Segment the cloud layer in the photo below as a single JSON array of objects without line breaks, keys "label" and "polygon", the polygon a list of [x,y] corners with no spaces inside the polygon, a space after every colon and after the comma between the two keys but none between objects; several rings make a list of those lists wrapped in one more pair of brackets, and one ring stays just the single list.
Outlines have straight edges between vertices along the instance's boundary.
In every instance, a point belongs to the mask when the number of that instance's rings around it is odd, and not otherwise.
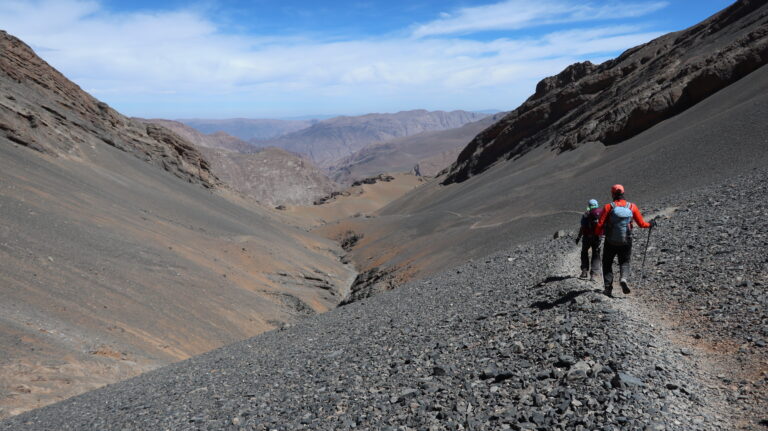
[{"label": "cloud layer", "polygon": [[[608,55],[659,36],[636,25],[611,25],[602,20],[597,28],[564,30],[521,38],[475,39],[461,35],[480,31],[521,29],[544,23],[582,22],[619,14],[615,6],[592,6],[570,1],[540,1],[534,4],[515,0],[478,7],[461,9],[394,35],[353,40],[320,40],[299,35],[291,38],[228,34],[201,10],[189,9],[151,13],[111,13],[92,0],[26,1],[6,0],[0,3],[0,27],[31,45],[42,57],[97,97],[132,115],[173,117],[279,116],[327,113],[358,113],[416,108],[512,109],[532,92],[535,81],[581,59],[603,60]],[[659,2],[622,5],[622,16],[638,16],[665,6]]]},{"label": "cloud layer", "polygon": [[444,13],[440,19],[418,26],[413,33],[415,37],[421,37],[438,35],[459,34],[498,30],[516,30],[536,26],[591,21],[609,19],[633,18],[651,13],[667,6],[667,2],[658,1],[647,3],[620,2],[599,5],[590,3],[546,0],[509,0],[498,3],[460,9],[453,13]]}]

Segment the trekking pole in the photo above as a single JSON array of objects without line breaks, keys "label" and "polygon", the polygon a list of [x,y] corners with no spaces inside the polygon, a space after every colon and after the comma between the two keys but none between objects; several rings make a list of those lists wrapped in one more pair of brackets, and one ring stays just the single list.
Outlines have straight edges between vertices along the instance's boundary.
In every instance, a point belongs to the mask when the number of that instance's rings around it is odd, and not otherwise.
[{"label": "trekking pole", "polygon": [[642,281],[645,278],[644,273],[644,267],[646,260],[647,253],[649,245],[651,235],[654,225],[651,225],[651,226],[648,231],[648,235],[644,251],[642,264],[641,265],[641,271],[640,273]]}]

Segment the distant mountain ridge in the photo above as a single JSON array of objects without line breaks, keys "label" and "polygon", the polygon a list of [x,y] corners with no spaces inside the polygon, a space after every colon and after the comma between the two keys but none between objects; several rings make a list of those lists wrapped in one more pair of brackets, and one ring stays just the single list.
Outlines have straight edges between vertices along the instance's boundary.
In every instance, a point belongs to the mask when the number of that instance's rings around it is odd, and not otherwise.
[{"label": "distant mountain ridge", "polygon": [[203,147],[217,149],[233,151],[241,153],[251,153],[256,151],[257,149],[246,142],[223,131],[218,131],[209,134],[205,134],[197,130],[178,121],[159,119],[145,120],[160,125],[161,125],[171,130],[189,142],[199,147]]},{"label": "distant mountain ridge", "polygon": [[321,121],[305,129],[265,141],[251,141],[252,144],[263,146],[273,146],[304,155],[323,168],[329,168],[351,154],[371,144],[390,140],[423,132],[450,129],[460,127],[467,123],[477,121],[487,116],[486,114],[463,111],[438,111],[413,110],[389,114],[370,114],[352,117],[343,116]]},{"label": "distant mountain ridge", "polygon": [[272,139],[282,135],[304,129],[316,123],[318,120],[295,120],[261,119],[234,118],[217,120],[213,119],[182,119],[177,122],[185,124],[205,134],[211,134],[222,131],[238,138],[244,141]]},{"label": "distant mountain ridge", "polygon": [[459,127],[445,130],[424,132],[384,142],[369,145],[342,160],[331,168],[331,177],[336,181],[342,183],[348,183],[357,179],[374,176],[382,173],[405,172],[412,172],[425,176],[434,176],[453,163],[461,150],[480,132],[500,119],[505,113],[498,113]]}]

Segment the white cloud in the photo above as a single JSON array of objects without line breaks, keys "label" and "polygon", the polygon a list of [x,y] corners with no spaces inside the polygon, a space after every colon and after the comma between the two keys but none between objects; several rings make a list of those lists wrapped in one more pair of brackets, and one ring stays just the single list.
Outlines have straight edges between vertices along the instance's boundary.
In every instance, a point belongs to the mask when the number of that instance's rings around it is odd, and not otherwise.
[{"label": "white cloud", "polygon": [[548,24],[636,17],[667,7],[667,2],[659,1],[648,3],[635,3],[619,2],[603,5],[560,0],[507,0],[499,3],[460,9],[453,13],[442,13],[440,19],[417,26],[413,32],[413,36],[420,37],[478,32],[496,30],[514,30]]},{"label": "white cloud", "polygon": [[[647,41],[659,34],[628,25],[556,32],[536,38],[481,41],[464,38],[417,38],[395,36],[343,41],[325,41],[306,38],[261,38],[225,34],[200,11],[187,9],[153,13],[108,13],[96,2],[73,0],[24,1],[4,0],[0,4],[0,27],[31,45],[46,60],[91,93],[130,115],[175,117],[204,116],[247,116],[296,115],[308,113],[354,113],[415,108],[512,109],[532,91],[536,80],[555,73],[574,61],[604,59],[607,53],[622,50]],[[465,9],[434,23],[457,19],[468,14]],[[583,13],[583,6],[574,6],[568,17]]]}]

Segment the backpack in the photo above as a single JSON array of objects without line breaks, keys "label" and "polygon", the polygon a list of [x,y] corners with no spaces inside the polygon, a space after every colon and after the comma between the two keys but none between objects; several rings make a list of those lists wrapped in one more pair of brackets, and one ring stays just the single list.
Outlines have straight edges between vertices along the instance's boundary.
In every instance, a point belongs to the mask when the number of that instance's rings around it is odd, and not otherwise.
[{"label": "backpack", "polygon": [[585,213],[582,224],[583,230],[585,236],[596,236],[596,228],[599,223],[602,214],[603,208],[596,208],[590,210]]},{"label": "backpack", "polygon": [[608,217],[608,225],[605,234],[606,242],[615,245],[627,245],[631,243],[631,234],[633,214],[632,209],[632,204],[628,201],[625,206],[619,206],[614,202],[611,203],[611,210]]}]

